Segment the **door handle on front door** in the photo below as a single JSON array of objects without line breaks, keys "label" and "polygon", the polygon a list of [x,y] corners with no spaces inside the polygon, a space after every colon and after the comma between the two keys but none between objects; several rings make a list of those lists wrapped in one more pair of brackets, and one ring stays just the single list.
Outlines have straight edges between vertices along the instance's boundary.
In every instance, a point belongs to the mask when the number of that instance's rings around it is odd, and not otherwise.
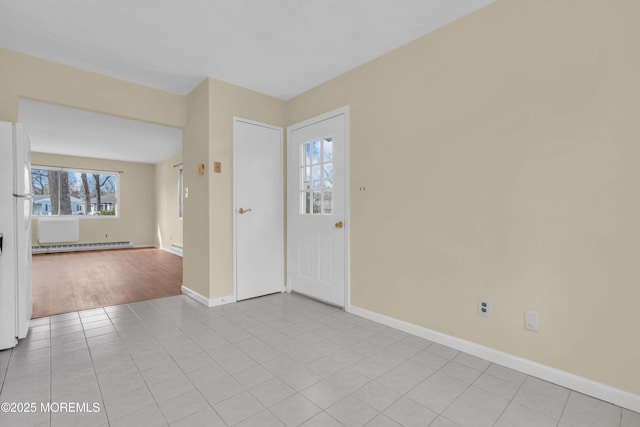
[{"label": "door handle on front door", "polygon": [[335,228],[340,229],[342,229],[344,225],[342,221],[340,221],[335,224]]},{"label": "door handle on front door", "polygon": [[238,212],[241,214],[244,214],[251,211],[253,210],[251,208],[247,209],[240,208]]}]

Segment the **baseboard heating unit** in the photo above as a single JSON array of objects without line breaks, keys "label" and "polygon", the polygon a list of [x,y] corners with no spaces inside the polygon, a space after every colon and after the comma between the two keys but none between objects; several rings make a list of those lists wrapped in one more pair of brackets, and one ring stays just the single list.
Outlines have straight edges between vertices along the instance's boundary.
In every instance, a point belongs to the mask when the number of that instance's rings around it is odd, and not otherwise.
[{"label": "baseboard heating unit", "polygon": [[39,244],[57,244],[77,242],[80,238],[80,234],[79,219],[76,217],[72,218],[62,217],[52,217],[50,218],[38,218],[37,223],[37,240]]},{"label": "baseboard heating unit", "polygon": [[134,241],[123,241],[121,242],[110,242],[88,243],[78,243],[42,245],[32,246],[32,253],[35,254],[51,253],[66,252],[80,251],[103,250],[113,249],[134,248]]},{"label": "baseboard heating unit", "polygon": [[183,246],[178,244],[172,243],[170,247],[171,252],[181,255],[183,254]]}]

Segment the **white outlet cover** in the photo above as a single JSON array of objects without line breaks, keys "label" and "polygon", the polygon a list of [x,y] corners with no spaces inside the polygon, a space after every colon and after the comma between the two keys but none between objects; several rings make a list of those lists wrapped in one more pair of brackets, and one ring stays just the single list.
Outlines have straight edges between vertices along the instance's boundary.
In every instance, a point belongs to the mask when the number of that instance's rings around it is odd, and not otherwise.
[{"label": "white outlet cover", "polygon": [[486,298],[484,298],[480,297],[479,299],[478,297],[477,308],[477,312],[478,316],[486,317],[490,317],[491,313],[491,301]]},{"label": "white outlet cover", "polygon": [[538,312],[529,311],[525,311],[524,313],[525,325],[525,330],[538,332],[539,330]]}]

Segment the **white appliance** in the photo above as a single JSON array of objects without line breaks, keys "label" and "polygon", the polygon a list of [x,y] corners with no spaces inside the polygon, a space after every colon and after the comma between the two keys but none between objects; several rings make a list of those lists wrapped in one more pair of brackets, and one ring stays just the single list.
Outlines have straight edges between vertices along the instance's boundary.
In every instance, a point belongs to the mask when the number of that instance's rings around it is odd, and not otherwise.
[{"label": "white appliance", "polygon": [[0,122],[0,236],[0,316],[0,350],[16,346],[19,340],[27,335],[32,312],[31,250],[31,218],[32,206],[31,183],[30,142],[22,124]]}]

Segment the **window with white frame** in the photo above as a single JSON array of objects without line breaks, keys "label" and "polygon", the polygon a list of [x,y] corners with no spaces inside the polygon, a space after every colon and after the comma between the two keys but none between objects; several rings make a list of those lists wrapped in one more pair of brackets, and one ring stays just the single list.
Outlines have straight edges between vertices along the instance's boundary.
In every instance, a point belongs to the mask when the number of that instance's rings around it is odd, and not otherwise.
[{"label": "window with white frame", "polygon": [[332,154],[332,138],[324,138],[322,139],[308,142],[301,144],[300,169],[300,195],[301,213],[304,215],[331,215],[333,206],[332,201],[333,185]]},{"label": "window with white frame", "polygon": [[111,217],[118,216],[119,208],[119,173],[113,172],[60,168],[33,165],[31,173],[33,200],[32,216],[65,216],[70,215]]}]

